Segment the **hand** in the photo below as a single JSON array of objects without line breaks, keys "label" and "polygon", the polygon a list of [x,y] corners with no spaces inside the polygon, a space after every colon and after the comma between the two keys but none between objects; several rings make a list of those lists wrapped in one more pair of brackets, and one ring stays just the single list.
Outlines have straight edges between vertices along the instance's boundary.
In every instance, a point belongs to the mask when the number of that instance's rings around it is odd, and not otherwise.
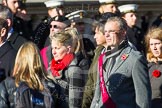
[{"label": "hand", "polygon": [[26,14],[28,13],[25,11],[27,10],[23,9],[24,10],[18,9],[18,12],[17,10],[16,16],[26,21],[27,21],[31,20],[30,16]]}]

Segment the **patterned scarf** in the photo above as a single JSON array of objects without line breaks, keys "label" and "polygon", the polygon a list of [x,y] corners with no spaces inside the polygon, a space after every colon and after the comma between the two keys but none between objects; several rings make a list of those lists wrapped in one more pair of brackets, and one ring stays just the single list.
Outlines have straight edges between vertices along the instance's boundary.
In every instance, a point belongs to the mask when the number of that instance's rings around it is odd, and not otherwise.
[{"label": "patterned scarf", "polygon": [[51,71],[53,76],[55,77],[59,77],[61,75],[59,71],[60,71],[66,68],[71,62],[74,58],[74,54],[66,54],[62,60],[57,61],[56,62],[54,58],[52,59],[51,64]]}]

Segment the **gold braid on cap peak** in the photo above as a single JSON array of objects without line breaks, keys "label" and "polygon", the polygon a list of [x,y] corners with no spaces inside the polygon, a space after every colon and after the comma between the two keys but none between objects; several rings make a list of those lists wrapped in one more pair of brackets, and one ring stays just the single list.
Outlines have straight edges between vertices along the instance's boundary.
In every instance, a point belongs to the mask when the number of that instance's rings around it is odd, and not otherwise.
[{"label": "gold braid on cap peak", "polygon": [[137,10],[127,10],[120,13],[122,14],[131,13],[132,12],[133,13],[137,13]]},{"label": "gold braid on cap peak", "polygon": [[23,3],[26,3],[26,0],[22,0]]},{"label": "gold braid on cap peak", "polygon": [[118,4],[114,1],[110,2],[104,2],[100,4],[102,5],[113,4]]},{"label": "gold braid on cap peak", "polygon": [[161,21],[162,20],[162,16],[160,16]]},{"label": "gold braid on cap peak", "polygon": [[83,17],[83,12],[80,12],[80,19],[84,18]]},{"label": "gold braid on cap peak", "polygon": [[59,16],[57,16],[53,19],[56,21],[58,20]]}]

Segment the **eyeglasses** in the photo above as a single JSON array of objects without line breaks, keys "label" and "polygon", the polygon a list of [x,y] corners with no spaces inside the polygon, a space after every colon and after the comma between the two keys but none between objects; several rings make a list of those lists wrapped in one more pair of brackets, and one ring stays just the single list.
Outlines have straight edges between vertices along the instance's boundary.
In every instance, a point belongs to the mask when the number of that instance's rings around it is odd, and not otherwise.
[{"label": "eyeglasses", "polygon": [[62,28],[56,25],[50,25],[50,28],[61,29],[62,29]]},{"label": "eyeglasses", "polygon": [[104,31],[110,33],[118,34],[122,31],[120,30],[111,30],[107,31]]}]

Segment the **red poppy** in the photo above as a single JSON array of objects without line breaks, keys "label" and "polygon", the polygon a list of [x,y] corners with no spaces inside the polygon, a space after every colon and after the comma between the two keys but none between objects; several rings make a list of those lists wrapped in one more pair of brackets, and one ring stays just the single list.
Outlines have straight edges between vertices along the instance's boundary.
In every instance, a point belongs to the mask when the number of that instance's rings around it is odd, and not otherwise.
[{"label": "red poppy", "polygon": [[123,54],[121,57],[122,60],[126,60],[128,56],[127,54]]},{"label": "red poppy", "polygon": [[155,70],[152,72],[152,76],[154,76],[156,78],[160,77],[161,73],[159,70]]}]

